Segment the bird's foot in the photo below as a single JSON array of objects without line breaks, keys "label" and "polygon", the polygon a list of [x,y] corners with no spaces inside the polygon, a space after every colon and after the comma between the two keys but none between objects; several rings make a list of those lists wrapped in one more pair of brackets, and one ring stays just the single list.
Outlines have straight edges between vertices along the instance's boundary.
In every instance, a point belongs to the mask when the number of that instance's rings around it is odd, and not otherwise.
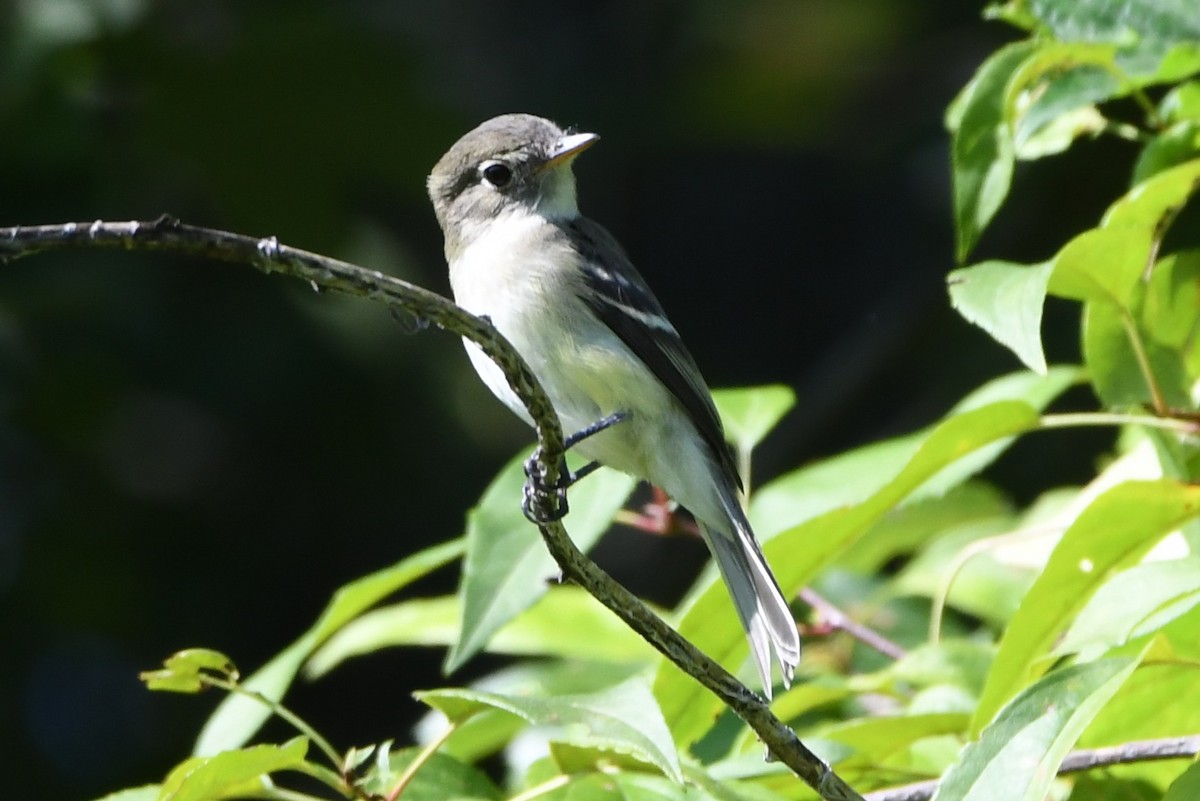
[{"label": "bird's foot", "polygon": [[[566,491],[578,481],[595,471],[600,465],[594,461],[586,464],[573,473],[567,468],[565,458],[560,465],[557,481],[550,483],[542,466],[542,453],[540,445],[525,463],[524,468],[527,480],[523,489],[522,510],[528,520],[539,525],[561,520],[570,511]],[[566,437],[564,441],[565,449],[569,449],[580,442],[604,430],[629,419],[629,412],[620,411],[605,417]]]},{"label": "bird's foot", "polygon": [[523,491],[522,510],[528,520],[538,525],[542,525],[560,520],[570,511],[566,491],[569,486],[570,473],[566,470],[565,461],[560,466],[557,482],[550,482],[542,465],[542,452],[539,446],[524,464],[526,479]]}]

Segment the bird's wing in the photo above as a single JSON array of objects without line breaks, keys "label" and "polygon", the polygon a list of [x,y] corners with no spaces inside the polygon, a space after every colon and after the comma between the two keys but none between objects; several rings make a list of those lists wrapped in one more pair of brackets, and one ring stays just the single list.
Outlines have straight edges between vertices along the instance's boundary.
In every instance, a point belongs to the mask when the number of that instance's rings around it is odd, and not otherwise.
[{"label": "bird's wing", "polygon": [[696,364],[650,289],[617,242],[603,227],[581,216],[567,224],[573,245],[583,258],[585,284],[591,292],[581,297],[594,312],[675,396],[729,478],[741,489],[742,485],[733,454],[725,439],[723,429],[709,390]]}]

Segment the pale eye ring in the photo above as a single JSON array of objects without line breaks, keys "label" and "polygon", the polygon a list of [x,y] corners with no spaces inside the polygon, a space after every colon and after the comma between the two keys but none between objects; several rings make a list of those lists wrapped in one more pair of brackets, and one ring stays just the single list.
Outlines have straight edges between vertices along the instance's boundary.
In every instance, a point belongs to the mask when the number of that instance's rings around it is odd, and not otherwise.
[{"label": "pale eye ring", "polygon": [[509,184],[513,177],[513,172],[511,167],[502,161],[494,160],[489,160],[482,163],[478,169],[484,181],[498,189],[503,188]]}]

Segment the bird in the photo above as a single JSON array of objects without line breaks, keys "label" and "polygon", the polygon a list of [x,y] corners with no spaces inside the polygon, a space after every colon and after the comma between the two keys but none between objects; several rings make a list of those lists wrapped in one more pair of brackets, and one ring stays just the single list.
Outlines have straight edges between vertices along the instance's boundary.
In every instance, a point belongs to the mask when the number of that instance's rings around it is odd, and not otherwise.
[{"label": "bird", "polygon": [[[765,695],[772,695],[772,663],[778,664],[784,685],[789,687],[802,653],[800,639],[790,608],[756,540],[741,501],[741,479],[710,392],[694,360],[656,298],[619,243],[606,229],[579,212],[572,162],[600,138],[595,134],[570,131],[547,119],[527,114],[505,114],[485,121],[458,139],[433,167],[426,185],[442,233],[452,292],[457,306],[488,319],[521,355],[546,392],[565,432],[591,432],[572,447],[582,456],[659,487],[692,514],[715,561],[746,633]],[[476,345],[464,339],[472,365],[491,392],[529,425],[534,423],[500,370]]]}]

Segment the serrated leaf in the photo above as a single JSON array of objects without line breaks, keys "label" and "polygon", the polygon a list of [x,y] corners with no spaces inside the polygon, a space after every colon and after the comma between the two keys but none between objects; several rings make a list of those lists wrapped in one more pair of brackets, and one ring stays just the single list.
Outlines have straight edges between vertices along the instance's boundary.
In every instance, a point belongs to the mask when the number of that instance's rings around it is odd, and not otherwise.
[{"label": "serrated leaf", "polygon": [[1183,559],[1137,565],[1117,574],[1099,588],[1073,622],[1067,633],[1052,652],[1060,656],[1089,649],[1115,646],[1158,629],[1200,604],[1200,556]]},{"label": "serrated leaf", "polygon": [[[780,534],[765,544],[764,551],[786,596],[808,583],[812,576],[877,521],[889,509],[965,455],[988,444],[1032,428],[1038,421],[1037,412],[1026,403],[1005,400],[947,419],[934,428],[900,472],[867,500],[851,508],[837,509]],[[748,647],[724,588],[711,583],[691,605],[677,627],[680,633],[712,658],[733,670],[744,660]],[[665,659],[656,673],[654,690],[676,742],[685,747],[696,741],[711,724],[717,704],[701,686]]]},{"label": "serrated leaf", "polygon": [[[536,696],[540,697],[564,695],[591,694],[620,684],[641,672],[641,667],[603,663],[526,660],[483,677],[473,683],[470,688],[505,695]],[[504,748],[519,730],[527,725],[524,720],[510,713],[493,708],[480,711],[461,722],[440,749],[444,752],[471,764]],[[446,726],[444,715],[432,709],[417,726],[419,740],[425,741],[441,734]]]},{"label": "serrated leaf", "polygon": [[[443,753],[435,752],[419,767],[400,797],[407,801],[444,801],[451,798],[457,801],[491,801],[505,797],[498,787],[479,769]],[[376,798],[384,798],[392,791],[398,779],[421,753],[423,749],[413,747],[390,753],[385,769],[374,768],[365,778],[362,789]]]},{"label": "serrated leaf", "polygon": [[[585,591],[577,587],[561,585],[552,588],[530,608],[505,624],[487,643],[485,650],[493,653],[547,656],[617,662],[645,662],[655,653],[646,642]],[[344,660],[383,648],[405,645],[448,646],[457,641],[461,614],[460,600],[456,595],[438,598],[416,599],[370,611],[348,624],[315,652],[305,667],[306,676],[315,678],[331,670]]]},{"label": "serrated leaf", "polygon": [[1010,185],[1015,155],[1010,131],[1005,117],[1007,85],[1011,76],[1036,46],[1031,42],[1018,42],[1000,49],[989,58],[955,100],[946,121],[952,125],[952,162],[957,260],[963,261],[1003,202]]},{"label": "serrated leaf", "polygon": [[947,280],[952,306],[969,322],[982,328],[1001,344],[1010,349],[1028,368],[1045,375],[1047,368],[1041,341],[1041,323],[1048,282],[1053,265],[1049,262],[1037,265],[1023,265],[1001,261],[988,261],[950,273]]},{"label": "serrated leaf", "polygon": [[1063,758],[1086,727],[1108,700],[1112,698],[1137,667],[1138,659],[1108,659],[1086,664],[1071,666],[1047,675],[1014,698],[982,733],[978,741],[969,745],[943,778],[934,796],[934,801],[1031,801],[1044,798]]},{"label": "serrated leaf", "polygon": [[1199,68],[1192,51],[1195,43],[1200,42],[1200,19],[1191,0],[1158,0],[1136,4],[1133,8],[1106,0],[1011,0],[1006,7],[1009,13],[1035,19],[1056,41],[1073,43],[1108,43],[1118,48],[1115,66],[1129,79],[1140,85],[1161,81],[1174,81]]},{"label": "serrated leaf", "polygon": [[633,679],[595,694],[551,697],[504,695],[474,690],[452,689],[419,692],[414,694],[419,700],[439,710],[453,722],[463,721],[488,708],[495,708],[518,716],[535,725],[554,727],[558,733],[550,739],[580,746],[605,748],[632,755],[653,766],[675,781],[682,781],[677,753],[656,702],[642,679]]},{"label": "serrated leaf", "polygon": [[226,751],[207,757],[192,757],[175,767],[162,783],[158,801],[216,801],[227,798],[238,798],[253,794],[255,789],[261,789],[264,778],[271,773],[284,770],[300,770],[304,768],[308,744],[307,738],[297,737],[283,745],[258,745],[242,749]]},{"label": "serrated leaf", "polygon": [[713,392],[713,398],[725,427],[727,435],[739,453],[747,454],[760,443],[786,413],[792,409],[796,401],[795,393],[791,388],[783,385],[771,385],[754,387],[717,390]]},{"label": "serrated leaf", "polygon": [[[349,583],[336,591],[314,626],[243,682],[243,687],[274,701],[280,700],[294,679],[305,659],[322,643],[348,621],[386,597],[461,555],[465,544],[461,539],[427,548],[388,567]],[[261,726],[272,712],[263,704],[241,695],[230,695],[225,698],[206,722],[197,740],[193,754],[204,756],[235,748],[245,743]]]},{"label": "serrated leaf", "polygon": [[164,667],[159,670],[142,672],[139,677],[150,690],[195,693],[209,686],[204,680],[204,676],[213,676],[228,681],[237,681],[238,671],[230,658],[216,650],[196,648],[178,652],[164,660]]},{"label": "serrated leaf", "polygon": [[1101,584],[1118,570],[1136,561],[1165,535],[1200,513],[1200,488],[1169,480],[1124,482],[1098,496],[1064,533],[1047,563],[1006,628],[972,725],[978,732],[1007,700],[1041,671],[1034,669],[1038,659],[1047,653],[1054,640]]},{"label": "serrated leaf", "polygon": [[[558,569],[545,547],[537,528],[525,518],[520,505],[525,478],[524,463],[529,454],[524,453],[511,461],[488,487],[479,503],[467,516],[467,549],[459,591],[463,613],[459,638],[445,658],[444,670],[448,673],[458,668],[482,648],[499,629],[543,595]],[[571,489],[569,496],[571,511],[565,522],[576,546],[586,552],[610,526],[613,517],[622,506],[636,484],[633,478],[603,467]]]}]

